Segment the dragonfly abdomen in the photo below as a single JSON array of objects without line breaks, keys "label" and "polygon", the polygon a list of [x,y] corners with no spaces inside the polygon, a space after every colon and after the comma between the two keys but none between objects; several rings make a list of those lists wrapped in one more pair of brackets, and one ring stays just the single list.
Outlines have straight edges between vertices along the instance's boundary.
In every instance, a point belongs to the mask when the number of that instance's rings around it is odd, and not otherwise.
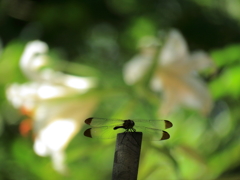
[{"label": "dragonfly abdomen", "polygon": [[116,130],[120,128],[122,128],[127,129],[123,126],[117,126],[112,129]]}]

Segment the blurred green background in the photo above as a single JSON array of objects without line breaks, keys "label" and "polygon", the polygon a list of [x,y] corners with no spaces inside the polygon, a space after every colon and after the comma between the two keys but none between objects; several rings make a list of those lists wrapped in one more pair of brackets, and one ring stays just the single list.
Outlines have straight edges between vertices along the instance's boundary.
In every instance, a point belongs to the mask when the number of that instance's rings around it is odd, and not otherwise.
[{"label": "blurred green background", "polygon": [[[114,139],[106,141],[87,138],[83,136],[83,132],[88,126],[83,123],[84,119],[90,116],[109,118],[114,118],[158,119],[167,118],[174,124],[173,128],[169,129],[170,139],[162,142],[143,142],[140,162],[138,180],[235,180],[240,179],[240,100],[240,0],[139,0],[67,0],[1,0],[0,5],[0,37],[1,41],[0,56],[0,180],[62,180],[66,179],[97,180],[111,179],[115,143]],[[206,51],[212,59],[215,65],[214,70],[208,70],[200,72],[199,76],[206,84],[213,100],[213,107],[208,114],[203,115],[196,110],[182,106],[163,117],[157,112],[163,100],[162,93],[153,92],[148,86],[149,78],[146,82],[128,86],[123,79],[123,71],[124,65],[139,52],[139,41],[146,36],[160,37],[160,48],[164,46],[164,40],[171,28],[177,29],[185,39],[191,52],[200,49]],[[33,82],[42,83],[26,76],[18,66],[26,45],[33,40],[40,40],[46,43],[49,47],[47,54],[48,63],[36,70],[39,73],[46,69],[82,77],[93,77],[97,79],[96,85],[83,93],[70,93],[46,102],[38,99],[34,109],[35,115],[20,112],[21,108],[14,108],[6,96],[6,91],[9,86],[15,83],[23,84]],[[43,157],[36,155],[33,149],[35,138],[48,123],[55,120],[50,116],[53,110],[56,114],[70,106],[80,113],[76,115],[76,121],[79,127],[71,141],[63,148],[67,173],[62,173],[54,170],[52,161],[54,155]],[[44,118],[45,124],[38,129],[26,134],[19,127],[25,127],[22,122],[27,118],[32,120],[35,127],[38,109],[49,109],[40,113]],[[64,114],[65,118],[73,115],[70,107]]]}]

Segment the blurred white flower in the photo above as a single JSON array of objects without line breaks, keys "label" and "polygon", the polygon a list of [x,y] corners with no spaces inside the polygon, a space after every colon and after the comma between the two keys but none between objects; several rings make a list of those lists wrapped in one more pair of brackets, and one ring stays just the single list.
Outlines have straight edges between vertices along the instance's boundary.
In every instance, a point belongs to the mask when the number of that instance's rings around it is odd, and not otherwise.
[{"label": "blurred white flower", "polygon": [[[176,30],[171,30],[167,39],[161,50],[160,54],[157,57],[157,66],[150,83],[152,90],[164,93],[160,110],[161,115],[168,115],[174,109],[180,105],[183,105],[198,110],[205,115],[208,114],[212,107],[212,100],[207,88],[203,81],[198,76],[197,72],[209,67],[214,67],[213,61],[210,58],[205,52],[201,51],[194,52],[190,54],[186,42],[180,33]],[[147,43],[147,46],[142,46],[140,54],[136,55],[133,59],[126,63],[123,72],[124,77],[126,84],[132,85],[140,80],[145,74],[152,64],[156,55],[157,47],[154,39],[153,43]]]},{"label": "blurred white flower", "polygon": [[[61,173],[66,173],[66,167],[64,163],[64,150],[70,141],[82,126],[84,119],[90,116],[96,106],[98,99],[95,97],[80,99],[76,97],[87,92],[90,89],[96,86],[96,79],[89,77],[80,77],[66,74],[49,69],[40,69],[48,63],[46,54],[48,50],[48,47],[46,43],[39,41],[34,41],[27,44],[20,61],[20,66],[23,72],[31,81],[23,84],[14,83],[8,87],[6,92],[8,100],[12,103],[14,107],[21,110],[33,120],[34,146],[34,151],[41,156],[51,156],[54,164],[54,168]],[[22,127],[24,132],[28,130],[25,123]]]}]

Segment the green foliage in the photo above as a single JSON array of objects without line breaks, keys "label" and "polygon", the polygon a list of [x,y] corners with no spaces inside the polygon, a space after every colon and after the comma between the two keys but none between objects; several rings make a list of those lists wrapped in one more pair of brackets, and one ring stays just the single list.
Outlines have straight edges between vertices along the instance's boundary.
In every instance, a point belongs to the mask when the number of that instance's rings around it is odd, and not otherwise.
[{"label": "green foliage", "polygon": [[[240,77],[239,73],[240,67],[240,45],[232,45],[220,50],[216,50],[212,52],[212,56],[216,63],[218,67],[222,67],[223,69],[221,73],[218,78],[211,82],[210,86],[215,97],[218,98],[226,96],[230,96],[235,99],[239,98],[240,87],[239,80],[240,82]],[[220,88],[220,87],[224,87],[225,88]]]},{"label": "green foliage", "polygon": [[[230,67],[226,70],[224,72],[220,77],[219,79],[213,82],[212,82],[211,86],[214,96],[218,97],[217,98],[225,96],[230,96],[235,99],[236,99],[239,97],[240,91],[240,85],[239,83],[240,79],[239,70],[240,72],[240,67],[236,66],[232,67]],[[220,87],[224,87],[225,88],[220,88]]]},{"label": "green foliage", "polygon": [[[19,66],[19,60],[22,54],[24,46],[24,43],[18,41],[14,41],[10,43],[5,47],[3,51],[0,55],[0,76],[2,77],[0,80],[0,84],[4,85],[11,82],[22,82],[24,78],[21,73]],[[7,78],[2,78],[4,77],[9,77]]]},{"label": "green foliage", "polygon": [[132,20],[128,28],[124,34],[123,32],[122,39],[123,45],[130,49],[136,49],[137,44],[142,37],[149,36],[154,36],[157,34],[157,30],[155,25],[154,23],[149,17],[145,16],[142,16]]},{"label": "green foliage", "polygon": [[[94,180],[111,179],[115,145],[115,140],[97,140],[84,137],[83,133],[87,126],[82,122],[82,127],[66,149],[66,163],[68,167],[68,173],[64,175],[57,173],[52,167],[52,163],[50,157],[40,157],[35,154],[32,147],[34,138],[21,136],[18,130],[19,123],[26,118],[19,114],[7,102],[5,89],[12,83],[23,83],[28,81],[19,68],[19,62],[27,39],[35,33],[30,31],[28,38],[20,34],[35,22],[40,25],[39,31],[41,38],[50,46],[49,63],[41,69],[52,69],[78,76],[97,77],[99,81],[98,87],[83,95],[71,97],[80,101],[85,98],[101,99],[92,116],[111,118],[162,119],[157,113],[159,107],[163,101],[161,94],[152,92],[149,87],[149,82],[154,72],[153,71],[157,62],[154,62],[143,78],[141,82],[131,86],[126,85],[123,79],[122,70],[125,62],[129,60],[136,52],[137,42],[144,36],[156,36],[159,30],[164,33],[170,27],[180,28],[190,45],[190,49],[203,48],[207,47],[216,66],[216,72],[207,72],[203,75],[208,79],[207,85],[211,92],[215,105],[210,115],[205,117],[192,110],[180,108],[166,118],[173,122],[173,127],[167,131],[172,136],[169,140],[161,142],[143,142],[138,176],[138,180],[180,179],[187,180],[204,179],[219,180],[232,177],[240,178],[239,170],[240,162],[239,144],[240,116],[239,110],[240,86],[240,55],[239,34],[227,30],[238,27],[237,32],[240,32],[240,28],[229,22],[229,29],[220,30],[218,24],[225,23],[216,16],[210,17],[207,11],[214,13],[215,5],[209,1],[195,1],[202,5],[193,4],[202,10],[198,12],[191,12],[192,1],[169,1],[158,3],[151,1],[146,2],[133,0],[109,0],[105,1],[68,1],[41,3],[35,3],[36,8],[27,25],[21,20],[19,24],[24,24],[22,28],[18,33],[14,32],[16,26],[13,27],[12,19],[17,20],[16,16],[8,9],[0,14],[1,19],[10,18],[7,26],[2,25],[0,33],[4,41],[4,45],[0,55],[0,179],[7,180],[64,180],[89,179]],[[222,31],[224,36],[216,37],[217,41],[209,38],[206,44],[192,40],[200,38],[207,39],[196,31],[191,23],[206,22],[206,17],[210,21],[199,31],[204,32],[210,29],[217,33]],[[228,9],[229,19],[233,16]],[[215,34],[211,34],[211,38],[215,38]],[[175,17],[176,12],[181,16]],[[220,47],[219,42],[225,45]],[[10,35],[13,40],[9,41]],[[193,22],[188,19],[193,18]],[[235,19],[239,25],[239,20]]]},{"label": "green foliage", "polygon": [[216,50],[212,52],[212,56],[216,63],[218,67],[229,65],[231,65],[238,64],[240,60],[240,55],[239,51],[240,49],[240,45],[238,44],[234,44],[236,45],[232,45],[225,48],[224,49]]}]

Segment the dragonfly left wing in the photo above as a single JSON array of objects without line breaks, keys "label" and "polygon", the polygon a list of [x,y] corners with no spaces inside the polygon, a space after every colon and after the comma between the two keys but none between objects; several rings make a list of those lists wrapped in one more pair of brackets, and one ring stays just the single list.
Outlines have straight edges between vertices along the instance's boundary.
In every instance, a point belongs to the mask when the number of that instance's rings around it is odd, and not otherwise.
[{"label": "dragonfly left wing", "polygon": [[89,117],[91,118],[87,118],[85,121],[85,123],[92,126],[93,127],[105,126],[106,125],[112,126],[121,124],[125,121],[124,120],[118,119],[111,119],[103,118],[99,118]]},{"label": "dragonfly left wing", "polygon": [[103,126],[99,127],[93,127],[86,130],[85,130],[84,134],[86,137],[95,138],[106,139],[115,138],[119,132],[120,133],[121,133],[125,131],[125,130],[121,128],[114,130],[113,128],[116,126]]}]

